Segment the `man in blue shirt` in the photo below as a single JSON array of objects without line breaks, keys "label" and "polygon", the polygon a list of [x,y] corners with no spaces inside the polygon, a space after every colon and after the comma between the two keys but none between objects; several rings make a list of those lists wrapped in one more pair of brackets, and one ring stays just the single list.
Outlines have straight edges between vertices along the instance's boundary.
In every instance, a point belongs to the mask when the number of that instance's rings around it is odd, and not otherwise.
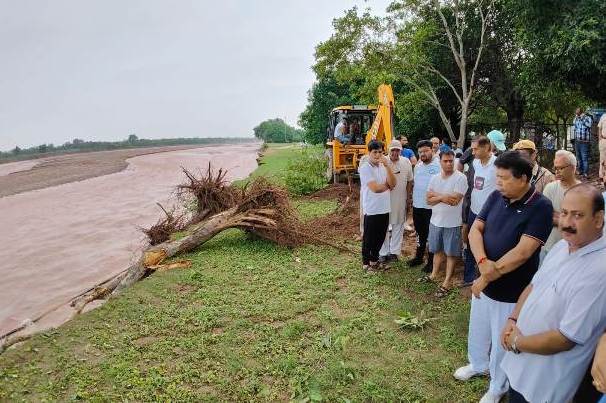
[{"label": "man in blue shirt", "polygon": [[417,160],[413,151],[409,148],[408,147],[408,140],[406,136],[402,135],[401,135],[396,138],[400,141],[400,142],[402,146],[401,155],[402,156],[409,159],[409,160],[414,168],[415,164],[416,166]]},{"label": "man in blue shirt", "polygon": [[441,145],[439,146],[439,150],[440,154],[442,152],[448,151],[452,149],[451,147],[452,143],[451,139],[448,137],[444,137],[442,140]]},{"label": "man in blue shirt", "polygon": [[577,157],[579,174],[587,178],[589,165],[589,155],[591,135],[592,117],[586,114],[585,115],[583,108],[578,107],[575,112],[575,117],[573,121],[574,133],[574,139],[575,153]]},{"label": "man in blue shirt", "polygon": [[[422,264],[427,243],[430,221],[432,213],[431,207],[427,202],[427,192],[430,180],[435,175],[440,173],[441,168],[438,160],[433,158],[432,142],[428,140],[420,140],[417,145],[417,149],[419,154],[420,162],[415,165],[414,172],[413,203],[413,217],[414,225],[417,235],[417,247],[415,257],[408,262],[409,266],[416,266]],[[428,273],[432,271],[433,267],[433,254],[429,253],[427,263],[423,270]]]},{"label": "man in blue shirt", "polygon": [[486,201],[473,224],[469,234],[469,243],[481,275],[473,284],[468,339],[468,352],[469,364],[456,370],[454,374],[456,379],[465,381],[474,376],[490,373],[490,387],[479,403],[497,403],[508,390],[507,378],[500,366],[505,352],[500,342],[501,332],[519,297],[538,269],[540,249],[547,239],[552,228],[553,208],[550,201],[534,189],[530,182],[532,175],[532,164],[517,151],[506,151],[495,160],[497,190],[492,192]]}]

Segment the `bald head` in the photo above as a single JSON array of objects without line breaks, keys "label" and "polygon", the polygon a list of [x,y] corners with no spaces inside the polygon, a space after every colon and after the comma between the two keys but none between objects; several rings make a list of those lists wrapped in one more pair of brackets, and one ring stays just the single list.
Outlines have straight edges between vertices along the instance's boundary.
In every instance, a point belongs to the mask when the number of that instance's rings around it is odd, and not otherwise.
[{"label": "bald head", "polygon": [[593,215],[600,211],[605,211],[605,206],[604,199],[602,195],[597,188],[589,184],[585,183],[581,183],[572,187],[566,191],[565,195],[572,194],[577,194],[587,200],[591,202],[591,208]]}]

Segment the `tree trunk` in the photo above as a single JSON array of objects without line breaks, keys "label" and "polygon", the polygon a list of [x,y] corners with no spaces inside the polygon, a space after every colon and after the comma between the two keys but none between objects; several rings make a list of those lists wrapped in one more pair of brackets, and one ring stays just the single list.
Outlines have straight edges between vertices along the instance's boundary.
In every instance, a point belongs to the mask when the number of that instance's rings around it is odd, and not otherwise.
[{"label": "tree trunk", "polygon": [[260,209],[238,212],[238,207],[234,207],[211,217],[207,220],[194,226],[188,235],[180,239],[166,242],[151,247],[144,251],[140,259],[123,273],[87,293],[77,300],[73,301],[71,305],[75,307],[77,313],[81,312],[85,305],[94,300],[118,293],[143,278],[151,271],[150,267],[158,265],[166,259],[181,253],[190,252],[222,231],[228,228],[275,228],[276,224],[272,217],[276,211],[269,209]]},{"label": "tree trunk", "polygon": [[457,141],[457,145],[460,149],[464,149],[466,134],[467,127],[468,111],[468,105],[465,104],[460,106],[462,106],[461,112],[461,116],[459,130],[459,135]]},{"label": "tree trunk", "polygon": [[525,99],[520,93],[519,91],[515,90],[510,94],[506,108],[508,129],[510,133],[510,141],[514,143],[519,141],[520,137],[521,129],[523,125],[523,119]]}]

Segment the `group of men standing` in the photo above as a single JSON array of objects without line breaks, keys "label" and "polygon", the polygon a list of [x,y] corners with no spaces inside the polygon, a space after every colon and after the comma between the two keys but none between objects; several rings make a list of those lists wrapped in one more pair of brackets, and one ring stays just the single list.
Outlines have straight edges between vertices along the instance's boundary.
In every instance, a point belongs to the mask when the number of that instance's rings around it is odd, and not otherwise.
[{"label": "group of men standing", "polygon": [[[389,159],[383,156],[381,143],[374,141],[369,144],[370,159],[359,168],[364,216],[363,257],[364,269],[371,272],[381,269],[382,262],[394,259],[400,254],[407,196],[412,188],[412,214],[418,242],[415,255],[408,266],[421,265],[428,248],[428,260],[424,270],[432,273],[422,279],[436,281],[442,265],[446,262],[446,275],[436,294],[441,297],[448,293],[456,260],[464,250],[465,258],[464,281],[471,286],[472,295],[468,339],[468,364],[454,371],[454,377],[464,382],[475,376],[490,375],[490,387],[479,402],[498,402],[507,393],[511,402],[567,402],[573,398],[590,364],[599,339],[606,330],[606,240],[604,234],[604,196],[593,186],[579,182],[575,175],[577,163],[575,155],[565,150],[557,151],[554,161],[554,174],[537,163],[537,151],[533,141],[523,140],[506,152],[503,133],[495,131],[473,138],[470,151],[458,157],[450,148],[438,153],[432,141],[422,140],[417,145],[419,159],[414,168],[408,159],[400,155],[403,146],[396,141],[389,144]],[[606,388],[597,376],[593,382],[597,389]]]}]

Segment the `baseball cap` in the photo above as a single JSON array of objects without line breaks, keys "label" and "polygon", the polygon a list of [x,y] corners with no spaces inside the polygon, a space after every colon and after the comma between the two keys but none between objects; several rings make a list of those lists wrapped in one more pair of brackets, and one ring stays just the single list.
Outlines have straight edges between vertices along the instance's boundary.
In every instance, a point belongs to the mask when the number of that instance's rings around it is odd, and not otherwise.
[{"label": "baseball cap", "polygon": [[506,150],[505,141],[505,135],[500,131],[496,130],[492,130],[486,135],[488,138],[495,146],[498,150],[502,151]]},{"label": "baseball cap", "polygon": [[536,151],[536,146],[534,142],[530,140],[524,139],[523,139],[514,144],[513,149],[516,150],[525,149],[529,149],[535,151]]},{"label": "baseball cap", "polygon": [[392,140],[390,143],[389,148],[390,152],[393,148],[394,149],[402,150],[402,146],[400,142],[401,141],[396,140]]}]

